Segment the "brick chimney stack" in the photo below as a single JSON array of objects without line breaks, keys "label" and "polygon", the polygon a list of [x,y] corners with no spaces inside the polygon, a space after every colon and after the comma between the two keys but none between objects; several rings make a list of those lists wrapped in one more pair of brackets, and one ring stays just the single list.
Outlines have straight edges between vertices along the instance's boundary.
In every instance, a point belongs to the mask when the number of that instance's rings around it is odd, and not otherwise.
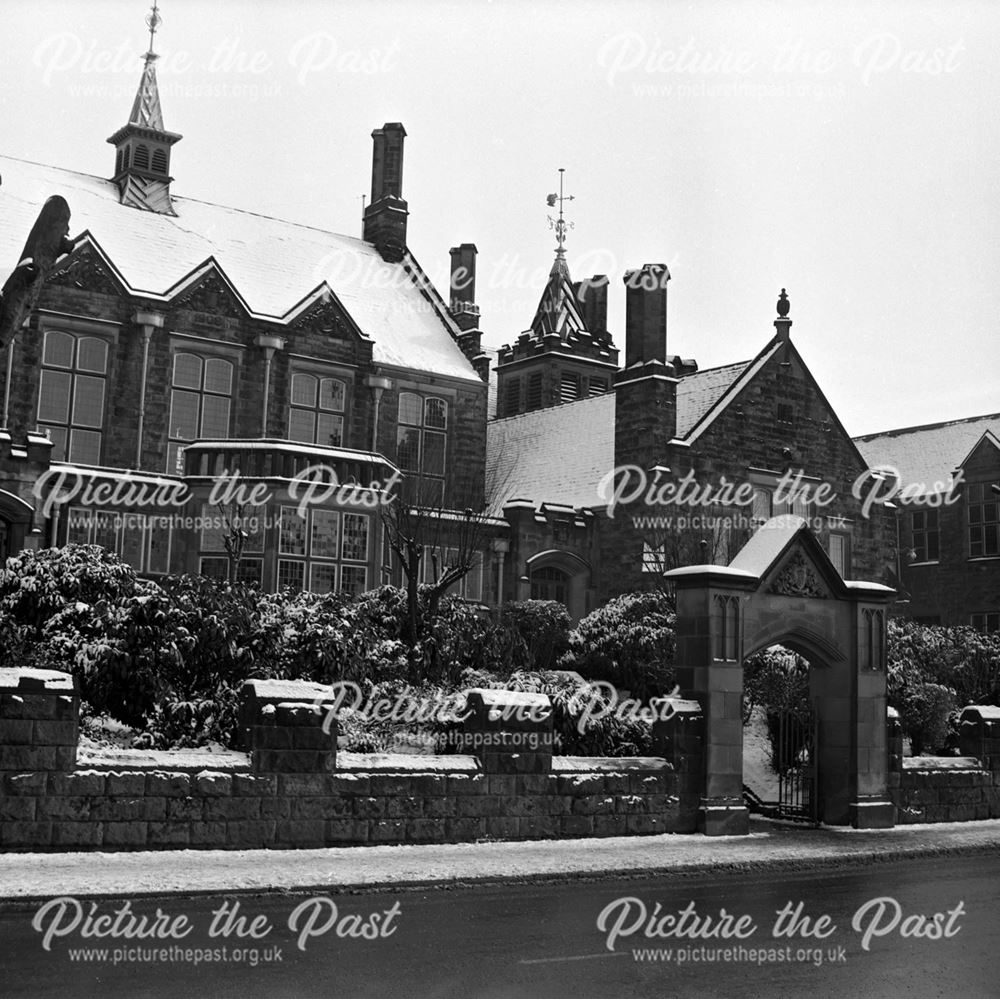
[{"label": "brick chimney stack", "polygon": [[607,289],[609,282],[607,275],[595,275],[588,279],[574,283],[574,288],[586,330],[596,337],[604,337],[607,333]]},{"label": "brick chimney stack", "polygon": [[[666,293],[669,271],[664,264],[646,264],[641,269],[625,273],[626,302],[625,366],[617,372],[615,379],[615,466],[636,466],[640,472],[630,474],[631,482],[643,475],[652,482],[660,470],[675,465],[673,441],[677,426],[677,371],[666,355]],[[632,517],[651,512],[640,500],[619,510],[608,528],[602,532],[601,551],[602,572],[608,593],[620,592],[634,577],[634,567],[642,562],[644,537],[634,526]]]},{"label": "brick chimney stack", "polygon": [[667,364],[667,284],[671,278],[666,264],[646,264],[640,269],[627,272],[624,278],[626,293],[625,368],[654,361]]},{"label": "brick chimney stack", "polygon": [[479,323],[479,310],[475,303],[475,296],[477,247],[471,243],[464,243],[450,249],[451,264],[450,277],[450,311],[457,325],[464,330],[476,328]]},{"label": "brick chimney stack", "polygon": [[463,243],[450,249],[451,264],[450,271],[450,298],[449,313],[460,331],[456,339],[459,346],[484,382],[488,381],[491,360],[488,355],[483,353],[481,342],[482,333],[479,326],[480,312],[475,302],[475,294],[477,247],[471,243]]},{"label": "brick chimney stack", "polygon": [[374,244],[386,262],[400,262],[405,255],[408,206],[402,195],[403,151],[406,132],[400,122],[386,124],[372,133],[373,151],[371,202],[364,212],[363,239]]}]

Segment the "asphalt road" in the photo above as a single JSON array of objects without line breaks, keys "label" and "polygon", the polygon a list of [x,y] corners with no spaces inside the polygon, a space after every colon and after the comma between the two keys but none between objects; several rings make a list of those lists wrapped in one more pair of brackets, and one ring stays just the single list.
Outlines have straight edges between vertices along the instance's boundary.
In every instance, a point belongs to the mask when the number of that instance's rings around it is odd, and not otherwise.
[{"label": "asphalt road", "polygon": [[[999,997],[1000,987],[1000,856],[979,855],[875,863],[809,873],[768,872],[720,877],[682,876],[354,894],[231,896],[86,901],[82,899],[0,907],[0,996],[89,996],[348,997],[640,997],[695,996],[881,997]],[[658,950],[654,958],[638,959],[638,950]]]}]

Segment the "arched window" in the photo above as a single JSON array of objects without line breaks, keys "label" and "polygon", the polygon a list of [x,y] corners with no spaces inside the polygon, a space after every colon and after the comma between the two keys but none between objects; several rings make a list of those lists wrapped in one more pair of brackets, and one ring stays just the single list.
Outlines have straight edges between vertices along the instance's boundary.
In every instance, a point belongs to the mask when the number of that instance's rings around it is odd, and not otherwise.
[{"label": "arched window", "polygon": [[123,158],[123,149],[119,149],[117,153],[116,160],[116,165],[115,169],[116,175],[121,172],[122,168]]},{"label": "arched window", "polygon": [[740,631],[739,608],[739,598],[735,596],[724,596],[720,595],[715,597],[714,636],[714,658],[718,660],[736,662],[739,657],[739,637]]},{"label": "arched window", "polygon": [[343,434],[346,393],[346,383],[338,379],[322,377],[306,373],[294,373],[291,380],[291,395],[288,424],[288,436],[290,440],[330,447],[341,447],[343,443]]},{"label": "arched window", "polygon": [[148,169],[149,165],[149,150],[146,145],[141,144],[136,147],[133,161],[133,165],[137,168],[144,169]]},{"label": "arched window", "polygon": [[122,148],[122,169],[127,169],[130,164],[130,146],[127,145]]},{"label": "arched window", "polygon": [[532,571],[530,575],[530,591],[531,599],[556,601],[566,604],[568,595],[568,589],[570,578],[569,574],[554,566],[547,566]]},{"label": "arched window", "polygon": [[162,148],[158,148],[154,150],[152,157],[152,170],[166,175],[167,169],[167,158],[166,151]]},{"label": "arched window", "polygon": [[862,662],[862,668],[880,670],[884,664],[884,616],[882,610],[865,609],[862,616],[862,640],[861,644]]}]

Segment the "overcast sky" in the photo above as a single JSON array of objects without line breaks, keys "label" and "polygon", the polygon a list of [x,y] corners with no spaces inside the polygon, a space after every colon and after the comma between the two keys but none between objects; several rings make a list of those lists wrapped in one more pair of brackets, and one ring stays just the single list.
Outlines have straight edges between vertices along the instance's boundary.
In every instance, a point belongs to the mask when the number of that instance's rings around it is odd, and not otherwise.
[{"label": "overcast sky", "polygon": [[[448,247],[469,240],[479,247],[478,299],[489,344],[508,342],[530,323],[555,248],[545,201],[564,166],[572,222],[567,253],[574,278],[610,274],[609,328],[623,347],[623,270],[659,260],[671,267],[668,348],[706,367],[753,357],[772,334],[776,293],[788,287],[795,343],[852,435],[1000,411],[1000,297],[997,196],[1000,173],[1000,5],[993,3],[741,3],[291,2],[162,0],[158,72],[166,128],[184,134],[171,159],[175,193],[359,235],[362,196],[370,191],[371,129],[397,119],[407,128],[403,192],[410,206],[408,243],[419,262],[446,287]],[[147,43],[147,0],[8,0],[3,5],[2,152],[15,156],[110,177],[114,150],[103,140],[127,120]]]}]

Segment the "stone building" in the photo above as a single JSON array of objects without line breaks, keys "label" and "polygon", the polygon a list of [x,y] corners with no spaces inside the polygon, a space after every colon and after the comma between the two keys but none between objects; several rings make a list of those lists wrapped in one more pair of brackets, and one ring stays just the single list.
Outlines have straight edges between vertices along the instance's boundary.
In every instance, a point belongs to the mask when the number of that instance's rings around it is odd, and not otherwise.
[{"label": "stone building", "polygon": [[885,469],[884,495],[889,496],[898,537],[900,610],[924,624],[969,625],[984,631],[1000,631],[1000,494],[1000,413],[942,423],[892,430],[857,438],[858,447],[873,467]]},{"label": "stone building", "polygon": [[[95,543],[117,551],[144,575],[189,571],[213,575],[234,574],[268,589],[286,585],[356,593],[401,576],[386,546],[377,497],[401,477],[441,523],[481,506],[484,477],[488,360],[481,352],[475,316],[459,303],[455,316],[406,248],[408,209],[402,186],[405,130],[395,122],[373,131],[372,188],[360,239],[186,198],[175,193],[171,161],[181,136],[165,129],[152,51],[148,55],[129,119],[110,137],[109,180],[0,156],[0,280],[17,264],[23,242],[46,198],[59,194],[70,204],[73,247],[47,279],[38,306],[0,361],[0,554],[74,541]],[[468,598],[481,599],[483,568],[481,558],[462,585]],[[441,561],[450,557],[444,532],[435,531]],[[239,530],[247,534],[238,559],[231,549]],[[219,491],[222,474],[228,473],[229,492]]]},{"label": "stone building", "polygon": [[808,517],[842,577],[891,582],[892,540],[884,507],[864,515],[854,484],[867,475],[869,465],[841,424],[792,342],[788,299],[782,291],[774,333],[754,359],[700,371],[695,360],[667,353],[667,291],[670,273],[664,264],[649,264],[625,275],[624,362],[620,367],[607,328],[605,278],[599,276],[573,284],[560,251],[531,328],[497,356],[497,419],[490,424],[488,473],[504,485],[504,502],[497,505],[511,526],[503,591],[506,598],[545,597],[563,600],[577,618],[618,592],[661,585],[664,570],[691,564],[727,564],[757,526],[776,514],[792,513]]},{"label": "stone building", "polygon": [[[901,584],[900,613],[991,628],[998,624],[996,503],[998,416],[851,440],[795,347],[786,295],[756,358],[707,369],[667,348],[667,267],[650,264],[625,274],[626,304],[621,333],[611,333],[605,274],[574,280],[567,265],[561,195],[555,260],[528,329],[494,354],[483,348],[476,294],[476,246],[466,242],[452,249],[450,295],[440,295],[407,248],[408,205],[403,196],[404,128],[393,122],[373,131],[372,188],[359,239],[182,197],[173,191],[172,160],[181,136],[165,129],[152,53],[148,54],[130,116],[110,138],[109,180],[0,156],[0,279],[10,271],[45,198],[61,194],[72,210],[73,251],[59,261],[32,316],[0,361],[0,554],[77,540],[114,549],[146,576],[185,571],[237,576],[267,589],[288,585],[353,593],[402,577],[376,504],[387,484],[401,481],[431,514],[422,572],[425,580],[455,557],[468,514],[487,505],[472,570],[456,588],[465,598],[488,604],[531,597],[561,600],[577,619],[618,592],[663,584],[662,572],[682,564],[727,563],[760,523],[783,511],[807,516],[842,577]],[[863,502],[875,466],[896,464],[907,481],[937,481],[961,465],[967,486],[957,504],[925,511]],[[248,534],[237,560],[229,549],[236,522]],[[686,332],[679,336],[687,353],[698,345]]]}]

